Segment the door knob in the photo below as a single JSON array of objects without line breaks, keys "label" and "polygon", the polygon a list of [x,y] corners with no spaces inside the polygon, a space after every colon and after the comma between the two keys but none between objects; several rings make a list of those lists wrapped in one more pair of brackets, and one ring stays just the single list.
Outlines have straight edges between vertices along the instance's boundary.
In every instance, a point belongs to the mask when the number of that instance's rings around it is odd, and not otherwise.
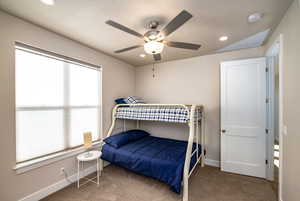
[{"label": "door knob", "polygon": [[224,133],[227,131],[224,129],[222,129],[221,132]]}]

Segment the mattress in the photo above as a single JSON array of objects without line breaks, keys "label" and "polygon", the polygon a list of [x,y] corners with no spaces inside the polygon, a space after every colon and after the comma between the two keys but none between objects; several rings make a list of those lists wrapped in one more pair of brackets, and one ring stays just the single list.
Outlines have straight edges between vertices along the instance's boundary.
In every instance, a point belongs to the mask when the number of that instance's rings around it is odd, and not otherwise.
[{"label": "mattress", "polygon": [[[108,144],[103,145],[102,150],[102,154],[101,158],[112,163],[128,169],[140,174],[154,178],[169,184],[172,190],[177,193],[180,193],[184,167],[186,149],[187,147],[187,141],[182,141],[149,136],[143,138],[133,142],[131,142],[118,148],[114,148]],[[195,154],[191,161],[191,169],[197,160]],[[201,147],[199,144],[199,156],[201,153]],[[194,143],[193,151],[196,147]]]},{"label": "mattress", "polygon": [[[118,107],[116,113],[116,118],[123,119],[139,120],[160,121],[178,123],[187,123],[189,120],[189,111],[185,108],[181,106],[145,106],[137,105],[139,106],[122,107]],[[195,118],[201,119],[200,118],[201,114],[199,109],[198,109],[195,114]]]}]

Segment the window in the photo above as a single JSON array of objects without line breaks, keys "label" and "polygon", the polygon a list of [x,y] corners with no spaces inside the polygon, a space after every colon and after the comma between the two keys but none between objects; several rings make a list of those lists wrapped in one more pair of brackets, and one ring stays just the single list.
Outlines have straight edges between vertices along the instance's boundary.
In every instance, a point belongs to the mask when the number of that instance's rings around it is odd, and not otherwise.
[{"label": "window", "polygon": [[101,71],[90,66],[48,54],[21,46],[16,46],[15,52],[16,72],[15,76],[16,86],[16,157],[17,163],[26,161],[79,146],[83,143],[83,132],[91,131],[93,135],[93,141],[100,140],[100,117]]}]

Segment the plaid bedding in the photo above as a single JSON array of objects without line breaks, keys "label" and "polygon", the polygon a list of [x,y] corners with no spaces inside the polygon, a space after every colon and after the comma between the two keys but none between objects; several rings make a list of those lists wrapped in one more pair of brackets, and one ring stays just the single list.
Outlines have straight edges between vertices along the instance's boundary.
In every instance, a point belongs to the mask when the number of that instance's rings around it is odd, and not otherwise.
[{"label": "plaid bedding", "polygon": [[[178,106],[132,106],[130,107],[119,107],[117,110],[116,114],[116,118],[123,119],[139,120],[160,121],[168,122],[183,123],[187,123],[189,120],[188,112],[185,108]],[[199,110],[197,115],[197,111],[195,114],[196,117],[199,113],[200,112]]]}]

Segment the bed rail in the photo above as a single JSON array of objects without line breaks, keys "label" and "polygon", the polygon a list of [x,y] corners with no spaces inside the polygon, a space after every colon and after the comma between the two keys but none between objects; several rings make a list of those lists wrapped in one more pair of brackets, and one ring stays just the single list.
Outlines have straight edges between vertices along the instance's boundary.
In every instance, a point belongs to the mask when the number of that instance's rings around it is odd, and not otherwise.
[{"label": "bed rail", "polygon": [[[181,107],[185,109],[187,111],[188,115],[189,116],[190,116],[190,112],[189,107],[193,106],[192,105],[182,104],[118,104],[113,108],[112,115],[112,119],[111,126],[108,132],[106,137],[112,136],[111,135],[115,126],[116,118],[117,120],[116,116],[118,108],[126,106],[134,107],[138,106],[139,108],[140,106],[147,107],[151,107],[155,106],[162,107]],[[137,121],[137,126],[139,126],[139,121]]]},{"label": "bed rail", "polygon": [[[189,134],[187,147],[183,175],[183,201],[188,201],[188,182],[189,178],[192,174],[196,167],[200,162],[202,167],[204,166],[205,154],[205,127],[204,129],[205,121],[204,107],[202,105],[194,104],[186,105],[188,104],[119,104],[114,107],[112,113],[112,119],[111,126],[108,132],[106,137],[111,136],[116,123],[116,115],[118,107],[131,106],[129,107],[140,106],[146,107],[161,106],[161,107],[168,106],[181,107],[186,110],[189,117],[189,121],[187,122],[189,127]],[[191,159],[195,154],[197,160],[193,167],[190,167]],[[199,145],[201,142],[201,154],[199,154]],[[139,120],[137,120],[137,128],[139,128]],[[193,152],[193,146],[195,142],[196,146]],[[125,128],[125,119],[124,121],[124,130]]]},{"label": "bed rail", "polygon": [[[204,122],[205,117],[204,112],[204,107],[201,105],[192,105],[191,107],[191,111],[189,121],[189,137],[184,166],[183,179],[183,201],[188,201],[188,188],[189,186],[188,181],[190,176],[191,176],[197,165],[201,160],[201,166],[204,167],[205,153],[205,143]],[[196,153],[196,162],[192,168],[190,168],[190,163],[192,158]],[[200,110],[201,112],[201,117],[196,116],[197,119],[195,119],[195,114],[196,110]],[[201,141],[201,153],[199,156],[199,141],[199,137]],[[194,152],[193,149],[193,144],[196,143],[196,146]]]}]

